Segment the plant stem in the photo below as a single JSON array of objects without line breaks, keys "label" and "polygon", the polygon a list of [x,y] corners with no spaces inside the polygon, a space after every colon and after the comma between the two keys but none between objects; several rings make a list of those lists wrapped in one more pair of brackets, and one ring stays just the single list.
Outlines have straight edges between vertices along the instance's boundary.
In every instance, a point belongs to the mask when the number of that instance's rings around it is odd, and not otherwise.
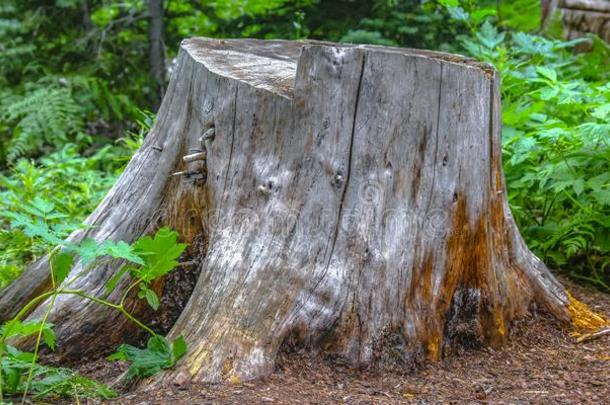
[{"label": "plant stem", "polygon": [[[55,291],[49,291],[38,296],[34,298],[24,306],[12,320],[19,320],[29,312],[31,308],[39,302],[51,296],[55,295]],[[5,339],[4,335],[8,335],[10,329],[4,332],[4,334],[0,340],[0,346],[4,344],[6,339]]]},{"label": "plant stem", "polygon": [[150,335],[154,337],[158,335],[151,329],[147,326],[141,322],[122,307],[121,307],[119,311],[127,318],[130,320],[142,329],[144,330]]},{"label": "plant stem", "polygon": [[74,295],[79,296],[86,299],[96,303],[102,305],[118,310],[121,308],[119,305],[111,303],[111,302],[89,295],[84,292],[80,290],[60,289],[57,294]]},{"label": "plant stem", "polygon": [[138,279],[128,287],[122,296],[119,306],[124,306],[124,304],[130,291],[138,285],[141,281],[142,280]]},{"label": "plant stem", "polygon": [[[29,312],[30,308],[36,304],[40,301],[45,299],[55,294],[54,290],[40,295],[34,298],[23,307],[13,319],[14,320],[20,320],[23,316]],[[0,338],[0,402],[3,402],[3,397],[2,386],[3,384],[1,367],[3,355],[4,355],[4,346],[6,341],[6,337],[10,334],[11,331],[10,326],[2,335]]]},{"label": "plant stem", "polygon": [[35,367],[38,355],[44,328],[57,297],[57,294],[54,290],[51,301],[46,311],[38,331],[34,352],[31,365],[29,370],[25,388],[22,399],[22,404],[25,404],[26,399],[30,384],[33,376],[33,372]]},{"label": "plant stem", "polygon": [[63,294],[76,295],[89,300],[96,303],[112,308],[119,311],[123,315],[139,327],[148,333],[152,336],[158,335],[151,329],[147,326],[141,322],[127,311],[122,304],[118,305],[105,300],[94,297],[87,294],[82,291],[78,290],[59,290],[58,293]]},{"label": "plant stem", "polygon": [[[46,310],[38,332],[31,366],[29,370],[26,384],[21,403],[25,404],[32,378],[42,339],[43,331],[49,317],[58,295],[62,294],[69,295],[75,295],[101,305],[114,309],[118,311],[137,326],[153,337],[158,335],[153,330],[140,321],[124,308],[125,295],[120,304],[115,304],[109,301],[92,296],[80,290],[60,289],[44,293],[34,298],[27,303],[12,320],[20,320],[29,312],[31,308],[47,298],[52,297],[51,302]],[[11,330],[10,326],[4,332],[0,338],[0,403],[3,403],[3,394],[2,387],[3,383],[2,376],[1,365],[6,337],[10,335]],[[140,281],[138,280],[128,288],[132,290]]]}]

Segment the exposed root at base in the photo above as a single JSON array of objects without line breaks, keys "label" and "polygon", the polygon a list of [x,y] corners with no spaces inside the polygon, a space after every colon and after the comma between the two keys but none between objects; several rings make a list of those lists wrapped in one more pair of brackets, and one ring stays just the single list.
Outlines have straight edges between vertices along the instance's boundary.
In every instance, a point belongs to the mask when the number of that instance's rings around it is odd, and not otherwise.
[{"label": "exposed root at base", "polygon": [[572,323],[574,330],[569,334],[576,339],[578,343],[602,336],[610,333],[610,321],[600,314],[596,313],[589,308],[589,306],[575,298],[568,292],[569,302],[568,309],[572,318]]}]

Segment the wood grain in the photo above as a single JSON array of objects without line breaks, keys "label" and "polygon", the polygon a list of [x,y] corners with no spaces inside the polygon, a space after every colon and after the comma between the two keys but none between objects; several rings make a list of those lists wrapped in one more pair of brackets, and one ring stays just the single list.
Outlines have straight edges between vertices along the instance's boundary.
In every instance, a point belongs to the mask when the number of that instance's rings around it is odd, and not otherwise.
[{"label": "wood grain", "polygon": [[[187,242],[202,234],[208,246],[197,287],[169,337],[185,336],[190,350],[177,369],[157,378],[156,383],[253,379],[272,373],[278,352],[297,346],[320,350],[357,366],[381,362],[411,366],[427,358],[437,359],[463,345],[502,344],[512,319],[525,315],[531,302],[538,302],[562,320],[569,320],[566,291],[523,243],[508,207],[501,163],[499,78],[491,67],[457,55],[403,49],[310,42],[192,39],[182,42],[176,69],[154,126],[121,178],[88,221],[93,228],[72,236],[131,241],[163,224],[176,228]],[[107,310],[70,298],[61,300],[52,313],[64,359],[111,347],[134,334],[132,326]],[[35,266],[0,296],[0,313],[6,319],[34,286],[39,290],[46,285],[44,265]],[[74,286],[101,295],[104,283],[116,269],[116,265],[96,268]],[[205,161],[182,158],[197,149],[206,155]],[[153,315],[134,299],[134,310],[145,318]],[[171,173],[205,173],[205,180]],[[213,127],[214,137],[201,137]]]}]

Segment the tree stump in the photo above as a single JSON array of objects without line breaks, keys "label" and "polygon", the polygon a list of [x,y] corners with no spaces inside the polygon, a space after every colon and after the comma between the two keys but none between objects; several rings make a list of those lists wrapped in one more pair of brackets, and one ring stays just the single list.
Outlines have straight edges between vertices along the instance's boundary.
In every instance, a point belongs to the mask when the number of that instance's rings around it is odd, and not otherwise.
[{"label": "tree stump", "polygon": [[[165,224],[178,230],[187,243],[202,234],[207,250],[199,254],[201,274],[191,298],[169,335],[186,337],[190,350],[177,369],[158,378],[167,382],[249,380],[272,373],[278,352],[290,346],[306,347],[336,356],[353,365],[380,363],[411,365],[425,359],[436,359],[462,346],[498,345],[506,338],[510,321],[526,313],[530,304],[537,302],[561,320],[570,321],[568,293],[524,244],[508,208],[501,163],[499,77],[491,67],[460,56],[417,50],[311,42],[192,39],[182,42],[175,70],[154,127],[114,188],[87,221],[92,227],[71,236],[130,241]],[[133,334],[133,326],[115,313],[72,297],[62,297],[52,313],[63,358],[78,357],[112,347]],[[46,266],[42,261],[4,291],[0,300],[0,313],[6,319],[32,292],[46,289]],[[74,286],[98,295],[115,268],[100,266]],[[119,297],[128,280],[114,292]]]}]

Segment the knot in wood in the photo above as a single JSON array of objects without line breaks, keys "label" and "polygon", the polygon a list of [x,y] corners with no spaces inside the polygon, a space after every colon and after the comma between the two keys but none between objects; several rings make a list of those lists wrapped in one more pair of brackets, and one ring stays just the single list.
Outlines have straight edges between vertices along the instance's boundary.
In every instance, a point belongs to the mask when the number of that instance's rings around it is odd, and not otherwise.
[{"label": "knot in wood", "polygon": [[267,182],[262,184],[258,186],[257,191],[258,189],[258,192],[265,196],[271,195],[272,187],[273,186],[271,181],[269,181]]},{"label": "knot in wood", "polygon": [[213,141],[215,137],[215,128],[213,127],[208,129],[204,132],[204,133],[200,138],[200,140],[202,143],[206,141]]}]

